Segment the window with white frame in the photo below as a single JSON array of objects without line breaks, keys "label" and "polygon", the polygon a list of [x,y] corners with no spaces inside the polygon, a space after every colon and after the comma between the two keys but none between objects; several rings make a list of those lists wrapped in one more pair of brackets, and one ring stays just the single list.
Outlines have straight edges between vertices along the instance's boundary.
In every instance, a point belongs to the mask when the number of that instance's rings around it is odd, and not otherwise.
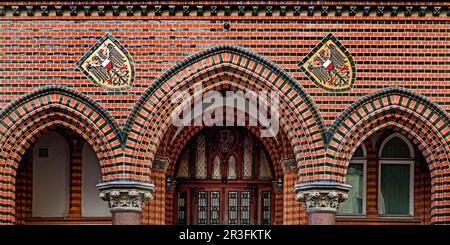
[{"label": "window with white frame", "polygon": [[346,178],[346,183],[351,185],[352,189],[348,192],[349,198],[345,202],[340,205],[338,212],[341,215],[364,215],[366,212],[366,172],[367,158],[366,149],[362,143],[356,150],[351,159],[348,166]]},{"label": "window with white frame", "polygon": [[383,215],[398,216],[412,216],[414,211],[413,208],[413,188],[414,166],[414,152],[410,141],[400,134],[396,133],[385,139],[381,145],[379,157],[379,182],[378,205],[379,214]]}]

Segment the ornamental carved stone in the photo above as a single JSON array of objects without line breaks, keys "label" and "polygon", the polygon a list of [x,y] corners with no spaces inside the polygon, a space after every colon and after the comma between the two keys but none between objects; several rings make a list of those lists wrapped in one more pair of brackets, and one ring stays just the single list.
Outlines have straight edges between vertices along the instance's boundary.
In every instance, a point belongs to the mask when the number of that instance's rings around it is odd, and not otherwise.
[{"label": "ornamental carved stone", "polygon": [[351,188],[351,186],[344,184],[339,183],[319,182],[314,183],[308,183],[296,185],[294,189],[296,193],[296,199],[303,204],[307,212],[337,212],[339,205],[343,202],[348,199],[348,192]]},{"label": "ornamental carved stone", "polygon": [[147,200],[153,199],[152,193],[154,192],[155,188],[153,184],[130,182],[105,182],[107,183],[102,183],[97,186],[100,191],[99,197],[108,203],[108,206],[111,210],[111,212],[124,211],[130,211],[141,212],[144,205]]}]

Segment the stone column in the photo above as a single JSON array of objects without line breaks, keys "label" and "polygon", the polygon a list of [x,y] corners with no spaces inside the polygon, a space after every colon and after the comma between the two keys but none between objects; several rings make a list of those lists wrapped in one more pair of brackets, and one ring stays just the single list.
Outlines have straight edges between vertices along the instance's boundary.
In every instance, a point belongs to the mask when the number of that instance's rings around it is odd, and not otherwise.
[{"label": "stone column", "polygon": [[144,205],[146,201],[152,199],[152,194],[156,188],[153,184],[127,181],[114,181],[112,182],[106,182],[98,184],[97,188],[101,191],[99,196],[102,200],[107,201],[112,214],[112,221],[113,225],[140,225],[140,216]]},{"label": "stone column", "polygon": [[334,225],[336,221],[336,214],[340,204],[348,198],[347,192],[351,189],[351,186],[347,184],[335,182],[312,182],[310,183],[304,183],[295,185],[294,190],[296,193],[296,197],[298,201],[302,202],[308,215],[308,225]]}]

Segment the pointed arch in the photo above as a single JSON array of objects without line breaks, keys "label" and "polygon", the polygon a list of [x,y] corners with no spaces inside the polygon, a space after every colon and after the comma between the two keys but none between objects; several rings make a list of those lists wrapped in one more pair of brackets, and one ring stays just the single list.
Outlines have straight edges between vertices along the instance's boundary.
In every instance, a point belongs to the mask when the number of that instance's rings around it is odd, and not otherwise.
[{"label": "pointed arch", "polygon": [[14,223],[15,197],[15,181],[18,165],[23,155],[37,139],[50,128],[61,127],[74,131],[84,138],[93,148],[97,155],[101,166],[104,181],[123,177],[119,170],[122,151],[122,141],[118,125],[111,116],[96,103],[85,95],[62,86],[49,86],[41,88],[23,96],[12,102],[0,112],[0,181],[1,185],[0,202],[3,212],[0,219],[0,223]]},{"label": "pointed arch", "polygon": [[136,167],[136,172],[142,172],[152,161],[164,135],[170,126],[170,120],[169,116],[176,106],[169,102],[171,97],[176,91],[191,89],[195,83],[203,84],[203,93],[208,91],[235,88],[245,92],[250,90],[255,91],[280,91],[280,125],[286,133],[298,164],[306,166],[317,164],[323,155],[324,143],[323,139],[324,127],[323,120],[314,102],[298,82],[275,64],[257,54],[236,46],[226,45],[219,45],[195,54],[180,62],[168,70],[153,83],[142,96],[127,120],[124,129],[126,144],[126,163]]},{"label": "pointed arch", "polygon": [[396,138],[400,139],[403,144],[407,147],[408,151],[408,157],[412,159],[413,157],[414,159],[414,151],[413,146],[409,140],[406,137],[399,133],[394,133],[385,138],[381,143],[379,153],[379,158],[383,158],[383,154],[386,146],[392,139]]},{"label": "pointed arch", "polygon": [[[157,152],[159,156],[164,156],[170,159],[167,171],[168,175],[173,175],[175,170],[175,164],[181,156],[182,151],[190,140],[199,132],[205,128],[205,126],[191,127],[185,127],[175,136],[176,128],[172,125],[165,134],[158,148]],[[253,127],[245,126],[263,145],[267,151],[271,160],[274,164],[275,176],[282,176],[282,171],[281,160],[284,158],[292,158],[293,156],[292,148],[282,128],[280,130],[276,138],[272,137],[260,137],[261,125]],[[227,122],[239,119],[236,113],[233,118],[227,118]],[[222,122],[222,120],[216,118],[211,120],[214,122]],[[249,125],[247,119],[245,125]],[[230,107],[224,107],[227,109]]]},{"label": "pointed arch", "polygon": [[330,128],[330,139],[327,144],[326,163],[328,171],[327,177],[333,181],[344,182],[349,160],[359,144],[374,133],[387,127],[395,127],[405,132],[407,137],[422,153],[430,169],[432,189],[432,223],[450,223],[448,203],[450,202],[450,119],[447,113],[437,105],[425,97],[401,87],[396,86],[387,88],[366,96],[355,102],[338,117]]}]

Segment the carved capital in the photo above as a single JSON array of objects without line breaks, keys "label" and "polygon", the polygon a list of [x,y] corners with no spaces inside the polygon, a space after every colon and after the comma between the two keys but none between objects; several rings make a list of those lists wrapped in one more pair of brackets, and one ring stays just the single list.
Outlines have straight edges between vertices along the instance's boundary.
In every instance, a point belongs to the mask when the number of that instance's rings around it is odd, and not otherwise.
[{"label": "carved capital", "polygon": [[100,191],[99,197],[104,201],[108,202],[108,205],[112,212],[128,211],[141,212],[144,205],[147,200],[153,199],[152,193],[154,192],[155,188],[153,184],[134,182],[119,181],[117,182],[107,182],[98,184],[97,187]]},{"label": "carved capital", "polygon": [[335,213],[339,207],[341,203],[348,199],[348,192],[351,188],[351,186],[347,184],[340,183],[326,182],[315,182],[309,183],[298,184],[293,187],[296,193],[296,199],[303,204],[306,209],[307,213],[318,212],[331,212]]}]

